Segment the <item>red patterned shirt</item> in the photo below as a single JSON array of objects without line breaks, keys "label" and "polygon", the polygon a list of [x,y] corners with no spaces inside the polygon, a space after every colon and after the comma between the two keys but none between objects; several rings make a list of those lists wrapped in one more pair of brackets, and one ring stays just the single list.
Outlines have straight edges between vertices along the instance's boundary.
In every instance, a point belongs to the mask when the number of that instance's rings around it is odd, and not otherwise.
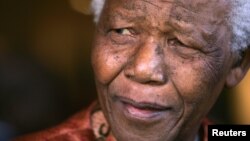
[{"label": "red patterned shirt", "polygon": [[[13,139],[13,141],[116,141],[114,137],[113,137],[108,124],[100,108],[96,102],[92,104],[86,109],[78,113],[67,120],[61,124],[55,127],[42,131],[28,135],[27,135]],[[201,130],[201,135],[199,135],[199,140],[202,141],[207,141],[207,125],[211,123],[207,120],[204,120]]]}]

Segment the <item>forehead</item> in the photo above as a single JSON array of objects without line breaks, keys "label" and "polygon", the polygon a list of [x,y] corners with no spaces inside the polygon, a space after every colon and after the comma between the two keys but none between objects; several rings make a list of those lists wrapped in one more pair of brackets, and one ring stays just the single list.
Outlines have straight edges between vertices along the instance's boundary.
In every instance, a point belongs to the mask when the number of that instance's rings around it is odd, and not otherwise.
[{"label": "forehead", "polygon": [[107,0],[106,6],[109,10],[105,12],[111,12],[109,13],[115,14],[115,12],[122,12],[118,10],[122,10],[123,14],[129,14],[130,17],[141,15],[141,16],[145,15],[149,16],[150,15],[155,15],[153,16],[160,19],[162,15],[165,18],[175,17],[176,18],[182,18],[178,20],[192,21],[196,16],[196,18],[200,18],[212,20],[224,19],[228,12],[230,8],[230,4],[229,0],[130,0],[132,1],[124,0]]},{"label": "forehead", "polygon": [[109,6],[111,4],[119,5],[123,5],[124,8],[131,9],[139,8],[138,5],[139,4],[151,5],[152,6],[156,8],[163,8],[167,5],[177,5],[182,6],[188,8],[188,7],[194,9],[196,12],[199,8],[200,10],[207,7],[208,8],[212,8],[219,7],[221,8],[227,6],[230,2],[230,0],[106,0]]}]

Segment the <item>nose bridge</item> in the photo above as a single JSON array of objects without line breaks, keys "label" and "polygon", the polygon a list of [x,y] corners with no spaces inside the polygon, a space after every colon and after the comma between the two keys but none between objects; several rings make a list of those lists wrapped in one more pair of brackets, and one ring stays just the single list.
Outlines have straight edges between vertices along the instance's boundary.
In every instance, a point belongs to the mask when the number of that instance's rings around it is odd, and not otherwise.
[{"label": "nose bridge", "polygon": [[152,71],[157,67],[161,60],[160,59],[160,55],[158,50],[160,50],[160,46],[151,38],[141,45],[135,57],[134,62],[135,67],[136,71],[141,72],[145,71],[145,73],[153,73],[150,71]]},{"label": "nose bridge", "polygon": [[133,60],[130,63],[125,72],[128,77],[133,78],[133,79],[142,83],[155,83],[159,84],[164,82],[165,80],[163,68],[164,63],[163,62],[163,52],[159,42],[158,42],[153,38],[149,38],[142,44],[141,45],[138,49]]}]

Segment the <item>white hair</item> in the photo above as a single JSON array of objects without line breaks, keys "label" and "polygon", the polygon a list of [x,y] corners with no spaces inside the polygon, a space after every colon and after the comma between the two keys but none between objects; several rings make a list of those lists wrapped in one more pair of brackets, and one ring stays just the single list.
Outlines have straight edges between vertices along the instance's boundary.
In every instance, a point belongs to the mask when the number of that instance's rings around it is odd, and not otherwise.
[{"label": "white hair", "polygon": [[102,11],[105,3],[105,0],[92,0],[91,3],[91,8],[92,12],[94,15],[94,22],[97,23],[98,22]]},{"label": "white hair", "polygon": [[[238,53],[247,49],[248,48],[250,48],[250,14],[250,0],[231,0],[232,8],[231,12],[229,16],[229,23],[232,29],[232,34],[233,32],[231,46],[232,47],[232,51]],[[92,11],[94,15],[94,20],[97,24],[98,23],[101,13],[105,3],[105,0],[92,0],[91,7],[92,7]]]},{"label": "white hair", "polygon": [[250,8],[250,0],[231,0],[232,2],[232,11],[230,17],[230,18],[232,29],[233,36],[232,41],[232,45],[233,51],[243,51],[248,48],[250,48]]}]

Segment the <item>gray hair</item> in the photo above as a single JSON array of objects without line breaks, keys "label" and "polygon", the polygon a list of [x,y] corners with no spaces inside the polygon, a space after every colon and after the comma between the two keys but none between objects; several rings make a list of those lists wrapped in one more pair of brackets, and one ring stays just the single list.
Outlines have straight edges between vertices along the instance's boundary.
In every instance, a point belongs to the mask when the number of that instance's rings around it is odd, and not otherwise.
[{"label": "gray hair", "polygon": [[231,0],[232,2],[232,11],[230,17],[231,24],[233,36],[232,41],[232,45],[233,51],[243,51],[250,47],[249,44],[250,46],[250,1],[248,0]]},{"label": "gray hair", "polygon": [[[245,49],[250,48],[250,4],[250,0],[231,0],[232,8],[231,12],[229,16],[229,23],[232,28],[232,34],[233,32],[231,45],[233,53],[238,53],[238,54],[242,51],[247,50]],[[105,0],[92,0],[91,4],[93,15],[94,13],[94,19],[95,23],[98,23],[101,13],[105,3]]]},{"label": "gray hair", "polygon": [[94,15],[94,22],[97,23],[98,22],[102,11],[105,3],[105,0],[92,0],[91,3],[91,8],[92,12]]}]

